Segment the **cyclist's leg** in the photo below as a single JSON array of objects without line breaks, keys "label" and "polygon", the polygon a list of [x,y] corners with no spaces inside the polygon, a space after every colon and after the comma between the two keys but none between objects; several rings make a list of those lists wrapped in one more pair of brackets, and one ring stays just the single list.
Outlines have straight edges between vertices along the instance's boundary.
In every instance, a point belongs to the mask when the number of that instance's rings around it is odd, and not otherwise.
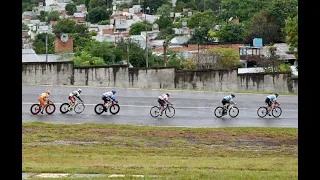
[{"label": "cyclist's leg", "polygon": [[225,113],[226,109],[226,104],[229,102],[224,99],[222,101],[223,108]]},{"label": "cyclist's leg", "polygon": [[70,110],[74,105],[75,103],[75,100],[73,96],[69,96],[69,99],[71,103],[71,107],[70,105],[68,109]]},{"label": "cyclist's leg", "polygon": [[41,112],[43,115],[44,105],[44,99],[42,97],[38,97],[38,99],[40,103]]},{"label": "cyclist's leg", "polygon": [[105,109],[107,106],[106,106],[108,102],[107,103],[107,98],[104,96],[102,96],[102,100],[104,101],[104,105]]},{"label": "cyclist's leg", "polygon": [[[164,109],[164,101],[159,98],[158,97],[158,102],[161,106],[161,115]],[[159,111],[159,113],[160,113],[160,112]]]}]

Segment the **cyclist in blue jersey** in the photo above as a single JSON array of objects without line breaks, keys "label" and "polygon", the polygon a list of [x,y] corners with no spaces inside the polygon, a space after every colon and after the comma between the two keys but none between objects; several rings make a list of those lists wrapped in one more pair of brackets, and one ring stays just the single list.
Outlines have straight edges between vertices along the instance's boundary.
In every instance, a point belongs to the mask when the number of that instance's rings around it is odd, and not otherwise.
[{"label": "cyclist in blue jersey", "polygon": [[112,100],[114,102],[118,103],[118,102],[114,97],[115,92],[116,94],[116,90],[112,90],[103,94],[102,98],[104,101],[104,107],[106,108],[106,112],[108,108],[107,104],[108,106],[108,102]]},{"label": "cyclist in blue jersey", "polygon": [[270,112],[272,108],[272,104],[274,103],[280,105],[280,103],[276,100],[279,95],[276,93],[271,95],[270,96],[269,94],[265,100],[265,102],[268,106],[267,111],[268,109],[267,113],[270,117],[272,115],[268,112]]},{"label": "cyclist in blue jersey", "polygon": [[[226,113],[229,106],[229,104],[235,103],[233,101],[233,100],[235,97],[235,95],[233,94],[226,96],[222,99],[222,102],[224,110],[223,114],[225,114]],[[228,104],[227,105],[227,106],[224,105]]]}]

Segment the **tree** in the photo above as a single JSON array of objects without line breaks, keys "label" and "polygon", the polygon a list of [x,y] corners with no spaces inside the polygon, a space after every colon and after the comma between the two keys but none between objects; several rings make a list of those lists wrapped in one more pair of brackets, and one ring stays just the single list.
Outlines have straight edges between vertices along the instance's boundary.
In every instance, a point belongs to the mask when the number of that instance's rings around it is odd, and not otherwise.
[{"label": "tree", "polygon": [[[117,48],[121,49],[125,49],[128,43],[129,49],[129,60],[132,65],[132,66],[137,67],[146,67],[146,50],[141,48],[139,44],[130,39],[125,40],[127,41],[120,41],[117,47]],[[151,53],[148,53],[148,57],[152,57]],[[152,66],[152,64],[149,65]],[[151,58],[150,61],[151,63]]]},{"label": "tree", "polygon": [[[76,5],[85,4],[87,3],[85,1],[87,0],[72,0],[72,2],[76,4]],[[86,7],[88,7],[87,5]],[[89,0],[89,1],[90,1],[91,0]]]},{"label": "tree", "polygon": [[47,17],[49,13],[44,11],[40,11],[40,16],[38,17],[41,22],[45,22],[46,21],[46,17]]},{"label": "tree", "polygon": [[75,56],[70,60],[74,62],[74,66],[76,67],[83,66],[92,66],[105,65],[103,59],[99,57],[92,57],[89,53],[85,51],[80,51],[82,52],[78,55]]},{"label": "tree", "polygon": [[132,24],[130,28],[129,34],[132,35],[140,35],[141,33],[141,31],[146,31],[146,25],[147,27],[148,32],[150,29],[151,31],[151,27],[150,25],[145,23],[146,22],[137,22],[133,24]]},{"label": "tree", "polygon": [[[37,54],[45,54],[46,52],[46,43],[45,41],[46,37],[46,33],[40,33],[35,36],[35,39],[33,44],[33,48]],[[47,44],[48,48],[48,54],[53,54],[55,52],[54,47],[54,36],[52,34],[48,34]]]},{"label": "tree", "polygon": [[274,22],[273,19],[270,19],[269,13],[263,10],[262,11],[254,15],[251,20],[247,25],[244,30],[244,39],[246,43],[248,43],[252,44],[252,40],[255,38],[262,38],[263,40],[263,44],[271,44],[276,42],[283,41],[283,38],[281,34],[279,34],[279,25]]},{"label": "tree", "polygon": [[168,16],[160,16],[159,19],[156,19],[155,22],[156,23],[158,24],[160,30],[160,32],[162,28],[165,28],[169,26],[172,27],[173,20]]},{"label": "tree", "polygon": [[208,32],[209,32],[209,28],[207,27],[199,27],[201,28],[196,28],[194,32],[189,40],[189,42],[187,43],[194,44],[192,43],[203,44],[207,44],[210,39]]},{"label": "tree", "polygon": [[73,15],[76,11],[76,4],[75,4],[71,2],[67,4],[66,3],[65,9],[67,14],[69,15]]},{"label": "tree", "polygon": [[113,43],[110,43],[106,41],[101,42],[94,40],[87,44],[86,43],[86,47],[82,50],[88,52],[89,52],[90,55],[94,57],[99,57],[103,59],[105,64],[113,64],[118,61],[122,60],[122,56],[120,57],[116,57],[115,53],[115,47]]},{"label": "tree", "polygon": [[285,29],[284,29],[287,36],[288,37],[286,41],[290,47],[290,50],[293,51],[295,50],[295,56],[298,57],[298,13],[297,15],[291,18],[292,17],[288,17],[286,21]]},{"label": "tree", "polygon": [[198,12],[191,17],[188,22],[188,26],[189,28],[193,28],[204,27],[212,28],[215,23],[216,19],[215,13],[211,10],[207,10],[204,12]]},{"label": "tree", "polygon": [[75,21],[72,20],[68,18],[64,18],[66,19],[59,20],[57,24],[53,26],[53,33],[57,36],[55,37],[60,37],[62,33],[73,33],[75,30],[75,25],[76,25]]},{"label": "tree", "polygon": [[29,30],[29,29],[28,25],[27,25],[23,23],[22,24],[22,30]]},{"label": "tree", "polygon": [[90,0],[89,5],[89,9],[92,10],[92,9],[97,7],[106,8],[106,0]]},{"label": "tree", "polygon": [[59,18],[60,15],[58,11],[54,10],[55,11],[51,11],[48,15],[47,18],[48,22],[53,21],[57,21],[61,18]]},{"label": "tree", "polygon": [[88,14],[88,21],[92,23],[97,23],[103,20],[107,20],[109,19],[109,15],[107,11],[104,8],[100,7],[96,7],[91,9],[90,10]]},{"label": "tree", "polygon": [[157,14],[164,17],[170,17],[170,13],[172,10],[171,6],[167,5],[168,4],[164,4],[157,9]]},{"label": "tree", "polygon": [[267,7],[267,6],[270,2],[270,0],[260,1],[262,0],[240,0],[242,1],[236,0],[221,0],[221,7],[224,11],[218,16],[222,16],[225,18],[236,17],[240,19],[240,21],[244,22],[250,19],[256,13]]},{"label": "tree", "polygon": [[243,40],[243,31],[244,27],[243,24],[240,23],[238,24],[231,22],[230,22],[222,25],[220,30],[217,32],[217,36],[219,40],[219,41],[228,42],[242,42]]},{"label": "tree", "polygon": [[218,48],[211,49],[206,51],[208,56],[211,56],[216,54],[220,54],[220,55],[216,62],[212,62],[214,63],[213,68],[216,69],[221,69],[228,68],[237,67],[241,64],[239,60],[240,58],[240,56],[238,50],[232,48],[228,48],[216,47]]}]

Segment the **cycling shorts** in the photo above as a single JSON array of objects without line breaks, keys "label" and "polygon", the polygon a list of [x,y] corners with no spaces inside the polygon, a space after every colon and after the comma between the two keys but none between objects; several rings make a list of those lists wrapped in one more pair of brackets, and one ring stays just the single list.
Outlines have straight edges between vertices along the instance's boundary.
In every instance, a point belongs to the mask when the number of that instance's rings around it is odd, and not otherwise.
[{"label": "cycling shorts", "polygon": [[268,98],[267,99],[266,97],[265,102],[269,107],[272,105],[272,101]]},{"label": "cycling shorts", "polygon": [[70,101],[73,103],[75,102],[75,100],[74,96],[69,96]]},{"label": "cycling shorts", "polygon": [[222,102],[223,106],[224,105],[230,102],[230,101],[225,100],[227,99],[223,99]]},{"label": "cycling shorts", "polygon": [[161,98],[158,98],[158,102],[162,105],[160,106],[164,106],[165,102],[166,101],[159,99]]}]

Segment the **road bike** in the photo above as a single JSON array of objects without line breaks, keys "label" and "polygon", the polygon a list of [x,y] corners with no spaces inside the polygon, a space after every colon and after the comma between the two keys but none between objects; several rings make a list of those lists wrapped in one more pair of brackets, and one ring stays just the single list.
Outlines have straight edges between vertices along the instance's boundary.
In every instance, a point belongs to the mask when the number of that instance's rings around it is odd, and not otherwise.
[{"label": "road bike", "polygon": [[95,113],[99,115],[103,113],[103,112],[107,112],[109,108],[110,114],[111,113],[113,115],[117,114],[120,110],[120,108],[119,104],[112,101],[113,102],[107,104],[111,104],[111,106],[108,106],[108,108],[105,107],[103,103],[100,103],[96,105],[94,109]]},{"label": "road bike", "polygon": [[[74,108],[74,111],[78,114],[82,113],[85,109],[85,106],[83,102],[80,102],[80,103],[77,101],[75,101],[74,105],[71,105],[71,102],[69,102],[61,104],[60,108],[60,112],[63,114],[64,114],[70,111],[71,112]],[[70,105],[71,107],[69,110]]]},{"label": "road bike", "polygon": [[[155,106],[151,107],[150,111],[150,115],[155,118],[156,117],[163,114],[164,111],[165,113],[165,115],[169,118],[173,117],[175,114],[175,109],[172,104],[167,103],[165,109],[161,112],[161,106],[159,103],[159,106]],[[161,113],[160,115],[160,111]]]},{"label": "road bike", "polygon": [[[276,118],[280,116],[282,114],[282,110],[279,106],[278,104],[273,103],[271,107],[272,107],[271,111],[269,113],[271,112],[272,116]],[[257,111],[257,115],[261,118],[265,117],[267,115],[268,109],[267,111],[268,106],[261,106],[263,107],[259,107]]]},{"label": "road bike", "polygon": [[[43,107],[47,114],[50,115],[54,113],[56,109],[56,107],[54,103],[50,100],[48,100],[44,105],[44,107]],[[40,103],[36,103],[32,105],[30,109],[30,110],[33,115],[37,115],[41,110],[41,108]]]},{"label": "road bike", "polygon": [[[223,116],[228,114],[228,111],[230,116],[230,117],[234,118],[238,116],[239,112],[239,110],[237,106],[236,107],[236,103],[232,103],[231,105],[230,103],[228,108],[225,107],[225,108],[221,106],[218,106],[214,111],[215,116],[219,118]],[[224,109],[226,108],[226,110],[224,113]]]}]

